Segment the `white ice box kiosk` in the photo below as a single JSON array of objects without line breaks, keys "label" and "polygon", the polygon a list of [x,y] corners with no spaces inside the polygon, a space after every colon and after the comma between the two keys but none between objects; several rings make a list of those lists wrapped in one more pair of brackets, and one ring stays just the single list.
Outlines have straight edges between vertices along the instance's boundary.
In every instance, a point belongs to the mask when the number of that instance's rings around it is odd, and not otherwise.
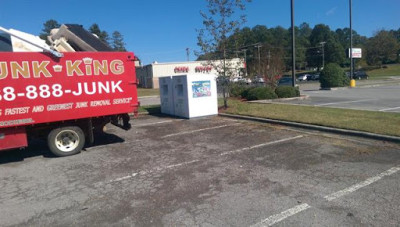
[{"label": "white ice box kiosk", "polygon": [[[186,118],[203,117],[201,116],[218,115],[217,87],[216,84],[216,75],[210,74],[184,74],[186,75],[181,75],[169,77],[163,77],[159,79],[160,85],[161,111],[163,113]],[[171,103],[171,94],[173,102]],[[171,105],[173,105],[173,110],[171,109]],[[170,82],[168,78],[172,78]],[[172,88],[172,94],[170,93]]]},{"label": "white ice box kiosk", "polygon": [[159,80],[160,95],[161,107],[161,113],[167,114],[170,115],[174,115],[174,107],[172,78],[169,76],[167,77],[160,77]]}]

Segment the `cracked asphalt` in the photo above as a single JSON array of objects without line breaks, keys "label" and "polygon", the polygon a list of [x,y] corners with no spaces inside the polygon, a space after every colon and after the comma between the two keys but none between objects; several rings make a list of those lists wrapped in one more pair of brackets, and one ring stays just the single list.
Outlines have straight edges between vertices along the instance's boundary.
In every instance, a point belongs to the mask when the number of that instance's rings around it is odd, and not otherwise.
[{"label": "cracked asphalt", "polygon": [[108,125],[105,134],[97,135],[95,144],[78,155],[56,159],[50,155],[44,142],[35,141],[25,150],[0,153],[0,226],[206,226],[400,226],[400,145],[394,143],[246,121],[238,121],[217,116],[187,120],[160,116],[138,116],[129,132]]}]

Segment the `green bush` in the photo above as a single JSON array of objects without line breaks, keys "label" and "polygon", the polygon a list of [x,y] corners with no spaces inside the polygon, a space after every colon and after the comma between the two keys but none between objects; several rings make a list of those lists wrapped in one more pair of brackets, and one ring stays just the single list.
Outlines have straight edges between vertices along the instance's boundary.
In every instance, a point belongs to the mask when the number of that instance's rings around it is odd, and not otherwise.
[{"label": "green bush", "polygon": [[276,99],[277,97],[277,96],[274,91],[270,88],[266,87],[256,87],[249,90],[248,90],[247,94],[245,98],[250,101],[253,100],[257,100],[272,99]]},{"label": "green bush", "polygon": [[251,87],[245,87],[247,88],[242,91],[240,96],[243,98],[247,99],[249,91],[254,88]]},{"label": "green bush", "polygon": [[341,87],[350,85],[349,84],[349,79],[346,75],[344,71],[339,65],[334,63],[331,63],[326,65],[320,75],[320,79],[321,88]]},{"label": "green bush", "polygon": [[300,92],[298,88],[296,87],[297,88],[290,86],[278,86],[275,90],[275,92],[279,98],[283,98],[298,97],[300,96]]},{"label": "green bush", "polygon": [[243,97],[242,95],[244,91],[248,89],[247,85],[244,83],[240,83],[241,82],[237,83],[232,83],[229,88],[229,91],[230,97]]}]

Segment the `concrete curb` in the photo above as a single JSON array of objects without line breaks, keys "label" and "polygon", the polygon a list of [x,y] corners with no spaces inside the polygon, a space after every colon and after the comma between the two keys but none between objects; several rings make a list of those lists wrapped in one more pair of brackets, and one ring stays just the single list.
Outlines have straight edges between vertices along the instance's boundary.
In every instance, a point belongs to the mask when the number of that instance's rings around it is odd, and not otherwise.
[{"label": "concrete curb", "polygon": [[324,90],[329,90],[333,91],[340,90],[354,89],[359,88],[368,88],[375,87],[395,85],[399,85],[400,83],[400,82],[395,81],[397,82],[392,82],[376,84],[369,84],[361,85],[357,85],[353,88],[354,87],[347,87],[349,86],[343,87],[325,88],[320,88],[319,90],[323,91]]},{"label": "concrete curb", "polygon": [[299,100],[304,100],[309,98],[309,95],[301,95],[300,97],[284,98],[273,99],[261,100],[248,101],[246,102],[253,103],[276,103],[278,101],[282,101]]},{"label": "concrete curb", "polygon": [[400,143],[400,137],[394,136],[390,136],[372,133],[353,130],[344,129],[328,127],[324,126],[313,125],[301,123],[293,122],[263,118],[255,117],[240,115],[227,114],[223,113],[219,113],[219,116],[232,118],[237,119],[253,121],[283,125],[287,126],[296,127],[315,130],[323,131],[337,134],[355,136],[369,138],[378,140],[395,142]]},{"label": "concrete curb", "polygon": [[154,95],[152,96],[139,96],[138,99],[143,98],[156,98],[161,96],[158,95]]}]

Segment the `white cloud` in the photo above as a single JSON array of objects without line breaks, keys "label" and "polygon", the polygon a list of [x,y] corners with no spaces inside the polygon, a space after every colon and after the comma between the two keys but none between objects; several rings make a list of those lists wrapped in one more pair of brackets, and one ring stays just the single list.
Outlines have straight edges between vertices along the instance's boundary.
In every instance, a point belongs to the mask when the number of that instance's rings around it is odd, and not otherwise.
[{"label": "white cloud", "polygon": [[327,17],[328,16],[334,15],[338,7],[334,7],[332,8],[325,13]]}]

